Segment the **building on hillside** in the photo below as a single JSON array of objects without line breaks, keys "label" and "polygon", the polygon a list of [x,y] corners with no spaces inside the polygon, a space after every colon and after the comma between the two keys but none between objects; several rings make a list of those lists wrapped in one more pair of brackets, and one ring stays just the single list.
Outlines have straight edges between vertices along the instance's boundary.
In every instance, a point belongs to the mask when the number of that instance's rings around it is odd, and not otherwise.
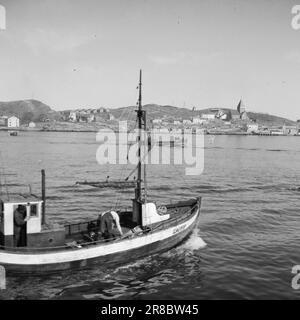
[{"label": "building on hillside", "polygon": [[28,125],[29,128],[35,128],[36,126],[36,125],[32,120]]},{"label": "building on hillside", "polygon": [[153,119],[152,122],[152,124],[161,124],[162,123],[162,119]]},{"label": "building on hillside", "polygon": [[69,114],[69,120],[73,122],[77,122],[78,120],[78,115],[77,111],[71,111]]},{"label": "building on hillside", "polygon": [[0,119],[0,126],[6,126],[7,118],[9,117],[5,116],[1,116]]},{"label": "building on hillside", "polygon": [[174,120],[173,123],[175,125],[181,125],[182,124],[180,120]]},{"label": "building on hillside", "polygon": [[251,133],[254,132],[258,132],[259,127],[258,124],[249,124],[247,127],[247,132]]},{"label": "building on hillside", "polygon": [[109,113],[109,119],[110,121],[115,120],[115,116],[114,118],[113,114]]},{"label": "building on hillside", "polygon": [[202,119],[213,120],[216,118],[216,112],[211,111],[207,111],[209,112],[202,113],[201,116]]},{"label": "building on hillside", "polygon": [[60,112],[61,118],[63,121],[69,121],[70,119],[70,111],[62,111]]},{"label": "building on hillside", "polygon": [[285,135],[297,135],[299,130],[297,127],[298,126],[290,126],[284,125],[282,128],[284,136]]},{"label": "building on hillside", "polygon": [[207,119],[203,119],[198,117],[193,117],[192,122],[193,124],[197,124],[201,125],[207,123],[208,121]]},{"label": "building on hillside", "polygon": [[284,135],[283,129],[271,128],[270,130],[270,134],[276,136],[280,136]]},{"label": "building on hillside", "polygon": [[203,120],[199,117],[193,117],[192,119],[192,123],[195,124],[201,124]]},{"label": "building on hillside", "polygon": [[15,128],[20,126],[20,122],[19,118],[18,118],[14,116],[10,117],[9,116],[6,120],[6,126],[10,128]]},{"label": "building on hillside", "polygon": [[102,107],[99,107],[101,108],[97,109],[97,113],[102,113],[107,112],[106,108]]},{"label": "building on hillside", "polygon": [[99,122],[109,120],[109,114],[105,112],[101,113],[99,113],[95,114],[95,122]]},{"label": "building on hillside", "polygon": [[230,113],[229,111],[220,109],[220,111],[219,109],[216,115],[216,118],[226,121],[230,120]]},{"label": "building on hillside", "polygon": [[85,122],[90,123],[95,121],[95,117],[94,114],[81,114],[79,120],[79,122]]},{"label": "building on hillside", "polygon": [[188,119],[184,120],[183,119],[183,123],[184,125],[188,125],[192,124],[192,121]]}]

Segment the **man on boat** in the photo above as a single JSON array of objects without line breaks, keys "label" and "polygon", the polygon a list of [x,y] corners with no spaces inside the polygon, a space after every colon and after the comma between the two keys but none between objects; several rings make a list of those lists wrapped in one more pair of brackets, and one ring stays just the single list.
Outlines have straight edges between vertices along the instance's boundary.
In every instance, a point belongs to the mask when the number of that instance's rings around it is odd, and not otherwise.
[{"label": "man on boat", "polygon": [[120,219],[118,213],[114,211],[105,211],[99,215],[100,225],[100,231],[104,238],[107,239],[113,238],[115,237],[115,233],[113,232],[113,228],[116,227],[121,237],[123,234],[120,224]]},{"label": "man on boat", "polygon": [[26,230],[26,223],[28,219],[26,217],[26,207],[22,205],[18,205],[18,207],[14,212],[14,246],[17,247],[21,247],[26,245],[26,234],[25,236]]}]

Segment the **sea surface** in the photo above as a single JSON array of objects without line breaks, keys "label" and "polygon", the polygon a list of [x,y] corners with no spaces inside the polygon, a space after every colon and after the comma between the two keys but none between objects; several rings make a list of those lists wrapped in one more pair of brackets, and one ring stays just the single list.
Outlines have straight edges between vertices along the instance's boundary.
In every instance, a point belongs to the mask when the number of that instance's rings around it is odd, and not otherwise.
[{"label": "sea surface", "polygon": [[[300,291],[292,288],[292,267],[300,263],[300,137],[215,136],[206,136],[204,154],[205,158],[203,174],[196,176],[186,176],[184,165],[148,165],[149,197],[159,204],[201,196],[203,200],[200,224],[188,240],[167,252],[148,257],[125,265],[107,269],[100,265],[88,270],[66,272],[40,277],[8,277],[6,290],[0,292],[1,299],[212,299],[300,299]],[[89,180],[102,180],[109,176],[116,179],[126,177],[134,167],[123,165],[100,165],[96,160],[96,153],[99,146],[94,133],[46,133],[22,132],[16,137],[11,137],[5,132],[0,132],[0,164],[1,178],[3,194],[27,193],[31,184],[32,193],[40,195],[40,170],[45,168],[47,179],[47,216],[49,220],[61,223],[82,221],[107,209],[130,206],[133,191],[104,190],[75,185],[76,181]]]}]

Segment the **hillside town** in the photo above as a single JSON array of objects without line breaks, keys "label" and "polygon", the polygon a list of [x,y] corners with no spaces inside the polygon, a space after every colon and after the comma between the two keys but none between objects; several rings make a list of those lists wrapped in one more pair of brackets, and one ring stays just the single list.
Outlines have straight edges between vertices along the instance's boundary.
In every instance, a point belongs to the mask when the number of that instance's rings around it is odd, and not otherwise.
[{"label": "hillside town", "polygon": [[188,119],[174,119],[171,121],[165,118],[155,119],[152,120],[152,127],[157,128],[169,128],[171,131],[173,127],[178,128],[185,129],[202,128],[206,134],[241,134],[264,135],[300,135],[300,120],[297,120],[296,125],[290,125],[283,123],[283,125],[278,125],[268,124],[253,117],[253,118],[249,115],[242,100],[240,100],[236,109],[237,110],[215,108],[211,108]]},{"label": "hillside town", "polygon": [[[282,121],[282,123],[274,123],[271,121],[265,121],[254,115],[246,109],[244,102],[240,99],[236,109],[218,108],[210,108],[198,111],[195,107],[191,110],[187,109],[185,115],[177,115],[171,112],[163,114],[164,106],[157,106],[163,115],[158,117],[149,112],[147,122],[149,129],[164,130],[182,130],[186,129],[193,130],[200,129],[206,134],[222,134],[265,135],[278,136],[282,135],[300,136],[300,120],[294,122],[288,121]],[[43,114],[36,116],[33,113],[29,112],[22,116],[0,114],[0,130],[6,130],[10,129],[36,131],[96,131],[104,127],[118,129],[118,121],[129,119],[124,118],[124,111],[117,113],[115,109],[101,108],[83,108],[72,110],[68,110],[55,112],[55,117],[53,111]],[[129,121],[129,129],[135,126],[133,121]],[[145,106],[146,111],[148,106]]]}]

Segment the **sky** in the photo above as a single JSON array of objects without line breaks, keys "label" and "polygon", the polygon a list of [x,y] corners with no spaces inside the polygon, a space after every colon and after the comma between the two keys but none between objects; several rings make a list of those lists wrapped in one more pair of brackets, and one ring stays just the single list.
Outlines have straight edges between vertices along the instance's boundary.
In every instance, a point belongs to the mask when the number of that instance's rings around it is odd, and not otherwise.
[{"label": "sky", "polygon": [[28,99],[37,99],[57,110],[77,108],[122,107],[136,104],[139,68],[143,69],[143,104],[152,103],[199,109],[210,107],[236,108],[241,96],[248,111],[274,114],[295,120],[300,118],[300,31],[292,28],[292,8],[300,2],[291,0],[142,0],[0,0],[0,4],[6,8],[6,30],[0,30],[0,101]]}]

